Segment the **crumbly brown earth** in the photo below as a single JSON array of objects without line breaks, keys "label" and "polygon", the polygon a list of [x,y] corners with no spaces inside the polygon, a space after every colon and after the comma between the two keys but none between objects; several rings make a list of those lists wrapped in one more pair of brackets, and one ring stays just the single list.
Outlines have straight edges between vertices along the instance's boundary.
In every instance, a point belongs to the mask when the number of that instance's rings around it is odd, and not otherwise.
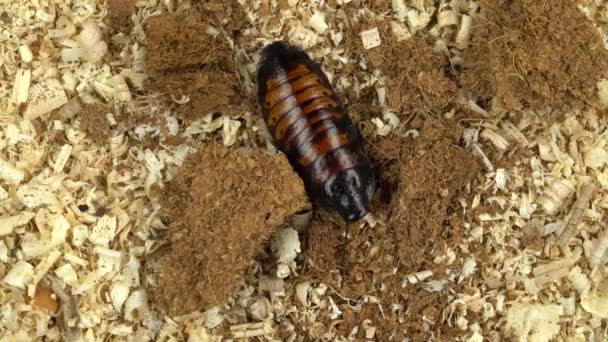
[{"label": "crumbly brown earth", "polygon": [[222,27],[229,32],[235,32],[241,29],[241,27],[247,22],[246,14],[241,4],[237,1],[200,0],[196,0],[192,2],[193,4],[193,8],[201,13],[205,16],[211,18],[216,25],[222,24]]},{"label": "crumbly brown earth", "polygon": [[109,20],[110,26],[114,31],[121,32],[127,32],[131,28],[132,24],[130,17],[134,12],[136,8],[136,0],[108,0],[109,9],[109,13],[107,19]]},{"label": "crumbly brown earth", "polygon": [[[459,225],[450,223],[448,210],[458,196],[462,196],[465,186],[477,176],[481,170],[479,162],[470,152],[455,143],[460,135],[458,131],[445,128],[437,121],[431,121],[426,124],[415,144],[408,145],[402,150],[400,160],[399,187],[393,199],[390,217],[390,225],[395,227],[395,240],[398,245],[397,256],[402,270],[407,273],[428,269],[434,266],[429,258],[433,253],[425,254],[435,248],[445,248],[440,243],[452,240],[457,241],[461,232]],[[451,211],[455,216],[456,211],[453,207]]]},{"label": "crumbly brown earth", "polygon": [[[456,94],[457,86],[456,79],[450,75],[450,63],[447,57],[434,46],[435,39],[427,33],[421,33],[405,41],[397,42],[391,32],[387,21],[368,20],[355,24],[347,38],[346,44],[353,56],[363,52],[370,69],[380,69],[386,78],[386,105],[400,113],[408,113],[443,114],[449,107]],[[359,32],[374,27],[378,28],[382,42],[381,46],[367,50],[363,48]],[[356,104],[368,97],[376,97],[374,89],[369,89],[370,93],[363,91],[361,99],[352,99]],[[346,66],[345,74],[349,72],[352,66]]]},{"label": "crumbly brown earth", "polygon": [[106,114],[111,111],[109,106],[99,103],[94,103],[85,105],[79,115],[80,122],[81,126],[94,141],[99,144],[108,142],[110,129]]},{"label": "crumbly brown earth", "polygon": [[151,75],[147,85],[150,89],[159,91],[168,96],[177,113],[187,120],[194,120],[210,113],[221,112],[238,112],[242,101],[242,93],[232,55],[232,50],[220,32],[210,33],[209,27],[218,25],[219,18],[211,16],[206,12],[193,11],[185,16],[168,13],[150,18],[145,28],[147,43],[146,65]]},{"label": "crumbly brown earth", "polygon": [[295,175],[285,157],[280,154],[272,154],[264,150],[229,150],[222,147],[208,146],[186,160],[174,179],[163,191],[162,199],[163,217],[169,226],[168,247],[161,250],[151,270],[157,278],[157,285],[150,288],[150,298],[154,306],[169,315],[180,315],[222,304],[227,300],[233,288],[243,277],[248,266],[262,250],[275,229],[291,215],[307,206],[307,200],[301,180]]},{"label": "crumbly brown earth", "polygon": [[397,43],[390,39],[386,31],[386,45],[381,49],[372,49],[367,52],[370,64],[381,69],[387,77],[387,105],[403,113],[413,112],[418,113],[441,114],[448,109],[451,102],[455,97],[457,88],[455,80],[448,76],[449,64],[448,58],[434,48],[434,38],[428,35],[418,35],[404,42]]},{"label": "crumbly brown earth", "polygon": [[460,79],[466,92],[483,103],[493,98],[498,101],[497,105],[506,110],[525,108],[543,110],[547,107],[566,110],[577,109],[585,107],[598,107],[597,82],[608,75],[608,51],[604,49],[600,37],[592,24],[571,1],[539,1],[527,0],[503,1],[481,0],[480,11],[473,26],[471,46],[464,52],[464,69]]},{"label": "crumbly brown earth", "polygon": [[[316,215],[306,235],[304,251],[309,267],[304,279],[324,282],[334,287],[341,296],[361,300],[367,295],[377,297],[380,303],[365,303],[359,312],[345,316],[345,320],[337,325],[341,336],[347,336],[354,327],[369,319],[377,329],[376,333],[378,340],[385,340],[392,336],[399,340],[404,339],[403,328],[407,327],[409,337],[416,341],[426,341],[430,336],[419,320],[422,315],[437,325],[435,332],[445,340],[451,340],[456,331],[440,324],[442,311],[436,309],[447,304],[449,291],[458,286],[448,281],[440,292],[430,292],[418,285],[402,286],[405,275],[428,270],[434,271],[434,280],[446,280],[445,265],[433,264],[433,257],[437,249],[444,250],[457,244],[462,233],[462,216],[459,212],[457,198],[465,195],[464,189],[480,172],[479,162],[466,150],[457,145],[458,130],[447,127],[439,121],[430,121],[425,124],[418,139],[399,142],[393,139],[384,139],[377,141],[379,149],[385,154],[371,153],[377,164],[386,166],[380,180],[380,187],[372,212],[379,222],[375,227],[363,226],[359,223],[348,224],[321,213]],[[347,302],[338,303],[344,313],[352,310]],[[402,305],[402,309],[391,311],[390,304]],[[360,331],[356,338],[364,338],[364,331]]]}]

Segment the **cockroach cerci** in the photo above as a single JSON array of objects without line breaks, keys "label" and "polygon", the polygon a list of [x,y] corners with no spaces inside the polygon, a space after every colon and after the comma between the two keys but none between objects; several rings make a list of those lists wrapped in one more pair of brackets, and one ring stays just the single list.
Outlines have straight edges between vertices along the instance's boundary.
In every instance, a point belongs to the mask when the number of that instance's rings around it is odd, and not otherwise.
[{"label": "cockroach cerci", "polygon": [[274,42],[263,49],[260,63],[258,67],[258,99],[266,123],[278,148],[286,154],[292,166],[304,181],[305,187],[310,198],[324,208],[337,213],[348,221],[355,221],[367,214],[371,198],[375,190],[375,182],[372,166],[363,148],[360,133],[350,120],[343,103],[334,90],[324,72],[304,51],[285,42]]}]

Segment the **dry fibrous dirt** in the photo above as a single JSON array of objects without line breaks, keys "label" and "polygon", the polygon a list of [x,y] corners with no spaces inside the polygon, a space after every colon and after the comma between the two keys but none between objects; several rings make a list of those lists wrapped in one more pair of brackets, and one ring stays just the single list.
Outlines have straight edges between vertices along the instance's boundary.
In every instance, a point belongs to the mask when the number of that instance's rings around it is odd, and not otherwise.
[{"label": "dry fibrous dirt", "polygon": [[456,95],[457,85],[455,79],[449,75],[450,67],[449,59],[434,48],[434,38],[428,35],[422,34],[416,36],[412,39],[398,43],[388,39],[388,32],[386,37],[387,42],[382,49],[368,51],[368,59],[372,65],[381,69],[387,77],[386,86],[388,91],[386,97],[387,105],[402,113],[431,113],[437,115],[443,114],[449,107]]},{"label": "dry fibrous dirt", "polygon": [[402,270],[407,273],[428,269],[433,266],[430,256],[436,253],[424,254],[435,248],[445,248],[444,241],[458,241],[462,232],[460,226],[450,221],[453,217],[455,222],[461,220],[455,208],[449,208],[457,204],[453,200],[463,193],[466,186],[479,175],[481,168],[479,162],[469,151],[457,145],[460,134],[457,130],[451,130],[432,120],[422,129],[421,134],[414,144],[405,147],[401,152],[399,178],[399,187],[393,199],[389,224],[394,227],[399,261]]},{"label": "dry fibrous dirt", "polygon": [[194,120],[210,113],[229,113],[238,112],[245,104],[241,101],[243,92],[240,86],[232,56],[232,50],[220,31],[209,28],[218,24],[207,12],[193,11],[187,14],[164,14],[150,18],[146,26],[147,44],[146,65],[150,73],[150,77],[147,87],[167,95],[175,107],[175,111],[184,119]]},{"label": "dry fibrous dirt", "polygon": [[[346,38],[346,45],[348,50],[353,57],[363,54],[370,70],[380,69],[385,77],[386,95],[386,105],[400,113],[409,113],[441,115],[448,110],[456,95],[457,85],[449,59],[440,51],[435,48],[435,38],[424,32],[419,33],[407,40],[397,42],[390,30],[388,22],[375,19],[366,20],[362,19],[354,25]],[[377,26],[382,42],[381,47],[365,50],[358,32]],[[352,99],[353,104],[366,103],[376,96],[374,89],[363,90],[361,98]],[[353,65],[347,65],[343,71],[346,75],[353,69]]]},{"label": "dry fibrous dirt", "polygon": [[491,99],[498,101],[497,105],[507,111],[514,109],[528,108],[543,110],[549,107],[562,110],[570,110],[585,107],[598,108],[597,82],[608,75],[608,52],[604,47],[595,27],[582,13],[574,1],[536,1],[530,0],[500,1],[482,0],[480,4],[480,12],[473,25],[471,46],[464,52],[464,69],[460,79],[465,91],[474,98],[487,102]]},{"label": "dry fibrous dirt", "polygon": [[199,12],[213,23],[217,25],[221,24],[224,29],[231,33],[235,33],[243,27],[247,19],[245,11],[238,1],[199,0],[196,0],[192,2],[194,10]]},{"label": "dry fibrous dirt", "polygon": [[109,123],[105,115],[112,109],[108,106],[100,103],[96,103],[83,106],[83,110],[79,114],[80,123],[82,127],[92,138],[96,143],[101,144],[108,142],[110,131]]},{"label": "dry fibrous dirt", "polygon": [[[324,282],[331,285],[341,297],[364,301],[365,296],[374,296],[379,302],[367,302],[337,325],[340,336],[347,336],[355,326],[361,326],[365,320],[371,320],[373,326],[377,327],[376,336],[381,340],[394,336],[398,340],[405,337],[401,335],[399,327],[407,327],[413,340],[424,341],[430,337],[418,319],[423,315],[431,322],[438,325],[435,331],[445,340],[451,340],[450,336],[459,332],[441,324],[441,311],[436,308],[447,304],[449,291],[459,285],[446,280],[445,265],[433,263],[434,256],[457,244],[463,231],[461,226],[462,216],[458,210],[457,198],[465,193],[466,186],[479,175],[481,169],[478,160],[467,150],[458,145],[459,130],[438,121],[429,121],[422,127],[420,136],[413,140],[383,139],[374,143],[385,155],[373,154],[377,164],[385,166],[377,197],[392,197],[388,200],[377,198],[372,211],[378,222],[373,228],[360,223],[346,224],[323,214],[316,215],[307,231],[304,248],[307,270],[304,279]],[[433,271],[433,279],[447,281],[440,291],[432,292],[419,285],[411,284],[404,286],[405,276],[420,271]],[[338,306],[345,312],[353,310],[348,301],[339,301]],[[402,305],[400,309],[391,311],[391,304]],[[361,331],[356,338],[364,338],[365,332]]]},{"label": "dry fibrous dirt", "polygon": [[135,12],[136,8],[136,0],[108,0],[109,9],[109,13],[107,18],[109,22],[109,26],[113,31],[127,33],[132,26],[132,22],[130,16]]},{"label": "dry fibrous dirt", "polygon": [[180,315],[222,304],[227,300],[235,285],[243,279],[247,268],[256,256],[264,249],[269,238],[288,217],[306,207],[307,201],[302,182],[293,172],[285,157],[280,154],[273,154],[264,150],[229,150],[223,147],[208,146],[186,160],[180,170],[162,193],[163,218],[168,224],[168,245],[160,251],[150,270],[158,280],[156,286],[150,287],[150,295],[154,305],[167,314]]}]

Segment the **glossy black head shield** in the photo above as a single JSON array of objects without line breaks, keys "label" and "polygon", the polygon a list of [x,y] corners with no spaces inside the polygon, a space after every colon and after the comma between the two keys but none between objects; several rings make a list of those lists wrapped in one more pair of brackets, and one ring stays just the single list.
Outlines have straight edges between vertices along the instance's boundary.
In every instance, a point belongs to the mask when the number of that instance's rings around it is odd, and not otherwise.
[{"label": "glossy black head shield", "polygon": [[333,176],[324,184],[323,194],[320,197],[321,201],[330,209],[336,212],[348,221],[354,221],[358,220],[367,214],[371,199],[375,190],[375,181],[371,169],[365,165],[363,165],[350,169],[344,170]]}]

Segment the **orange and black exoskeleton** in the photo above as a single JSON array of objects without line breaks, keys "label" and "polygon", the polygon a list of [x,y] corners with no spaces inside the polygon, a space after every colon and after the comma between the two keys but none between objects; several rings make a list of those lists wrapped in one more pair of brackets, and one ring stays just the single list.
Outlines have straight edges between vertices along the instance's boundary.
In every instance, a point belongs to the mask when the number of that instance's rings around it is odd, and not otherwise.
[{"label": "orange and black exoskeleton", "polygon": [[371,198],[375,190],[375,182],[372,166],[363,148],[360,134],[348,116],[343,103],[331,85],[321,67],[317,64],[302,50],[284,42],[274,42],[263,49],[258,71],[258,99],[266,123],[278,148],[286,154],[291,164],[303,180],[309,196],[324,208],[338,213],[346,220],[355,221],[367,214]]}]

